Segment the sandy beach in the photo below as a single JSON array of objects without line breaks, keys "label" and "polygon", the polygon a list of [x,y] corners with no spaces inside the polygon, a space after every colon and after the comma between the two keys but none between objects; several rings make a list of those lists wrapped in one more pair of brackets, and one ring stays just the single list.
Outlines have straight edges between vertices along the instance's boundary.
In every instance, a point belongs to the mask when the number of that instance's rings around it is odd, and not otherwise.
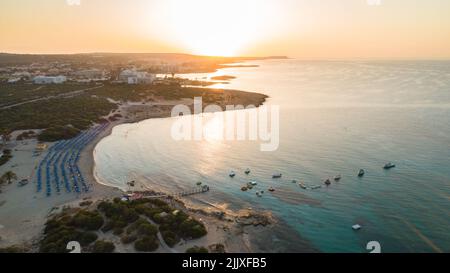
[{"label": "sandy beach", "polygon": [[[163,100],[144,103],[143,102],[121,103],[118,109],[105,118],[111,120],[110,124],[85,147],[80,156],[79,167],[91,189],[88,193],[77,194],[71,193],[63,193],[49,197],[36,192],[36,184],[34,174],[39,161],[45,156],[45,152],[38,156],[33,156],[38,141],[34,139],[22,141],[11,141],[8,147],[13,150],[13,158],[6,164],[0,167],[0,174],[12,169],[17,174],[18,180],[27,179],[31,182],[27,185],[20,188],[16,182],[9,185],[4,185],[0,194],[0,247],[19,246],[33,252],[37,250],[37,243],[42,235],[44,225],[49,216],[59,212],[64,207],[78,207],[81,201],[89,200],[94,204],[100,200],[123,196],[124,192],[120,189],[107,186],[96,180],[94,173],[94,154],[96,145],[105,137],[111,134],[114,127],[121,124],[138,122],[150,118],[160,118],[169,117],[173,106],[178,104],[193,105],[193,99],[184,99],[176,101],[169,101]],[[206,236],[199,239],[182,242],[170,249],[162,243],[157,252],[183,252],[194,245],[207,247],[216,244],[223,244],[227,252],[254,252],[248,238],[249,230],[258,225],[248,212],[231,213],[212,207],[206,210],[189,208],[182,201],[177,204],[177,207],[184,210],[197,219],[203,222],[208,232]],[[116,244],[118,252],[134,252],[133,247],[122,245],[119,237],[104,235],[100,236],[111,240]],[[245,105],[255,101],[246,96],[239,102]],[[250,222],[243,224],[236,220],[242,217]],[[12,134],[12,139],[16,138],[22,131],[17,131]],[[262,103],[264,99],[258,97],[258,103]],[[54,143],[47,143],[49,149]],[[141,185],[141,189],[149,190]],[[136,185],[135,190],[140,187]]]}]

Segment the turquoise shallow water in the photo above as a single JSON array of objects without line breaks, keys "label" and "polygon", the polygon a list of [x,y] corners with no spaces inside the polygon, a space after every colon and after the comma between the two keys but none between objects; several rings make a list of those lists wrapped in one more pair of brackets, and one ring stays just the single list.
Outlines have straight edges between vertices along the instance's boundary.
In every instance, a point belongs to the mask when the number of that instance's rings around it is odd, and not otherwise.
[{"label": "turquoise shallow water", "polygon": [[[209,184],[213,190],[200,198],[210,203],[227,204],[233,209],[248,208],[270,209],[280,220],[279,228],[274,228],[264,239],[254,240],[266,251],[307,251],[311,249],[327,252],[368,252],[365,248],[368,241],[379,241],[384,252],[421,252],[450,251],[450,119],[450,62],[305,62],[292,60],[256,62],[261,67],[225,69],[213,74],[184,75],[191,78],[200,78],[223,74],[237,76],[231,83],[220,87],[259,92],[270,95],[268,105],[280,105],[280,146],[276,152],[261,152],[257,141],[176,141],[171,138],[172,119],[155,119],[116,127],[112,135],[99,142],[95,152],[97,178],[109,184],[124,187],[126,177],[135,174],[147,178],[149,185],[173,191],[192,188],[198,180]],[[315,190],[303,190],[297,184],[291,183],[292,179],[302,180],[306,185],[318,185],[338,174],[342,174],[342,180],[326,188]],[[257,190],[265,190],[272,186],[277,192],[258,198],[254,192],[241,192],[240,187],[251,179],[258,181]],[[396,162],[397,167],[387,172],[381,168],[388,161]],[[279,180],[270,179],[273,172],[283,172],[283,178]],[[356,233],[350,228],[356,222],[364,227]],[[362,179],[355,176],[361,167],[367,171]],[[229,170],[236,170],[236,178],[228,177]],[[248,177],[243,172],[248,166],[252,171]]]}]

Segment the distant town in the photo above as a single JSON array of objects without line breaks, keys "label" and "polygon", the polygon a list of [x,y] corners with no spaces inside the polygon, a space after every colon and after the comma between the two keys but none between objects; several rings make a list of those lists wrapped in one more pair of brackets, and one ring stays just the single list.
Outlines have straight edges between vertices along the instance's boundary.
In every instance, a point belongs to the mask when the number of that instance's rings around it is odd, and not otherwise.
[{"label": "distant town", "polygon": [[[218,69],[248,60],[268,59],[266,58],[240,58],[208,57],[178,54],[86,54],[64,55],[28,55],[0,54],[0,82],[9,84],[22,83],[45,84],[61,84],[66,82],[79,83],[100,83],[104,82],[134,84],[151,84],[158,80],[164,82],[162,79],[170,75],[189,73],[213,72]],[[284,57],[268,57],[272,58],[286,58]]]}]

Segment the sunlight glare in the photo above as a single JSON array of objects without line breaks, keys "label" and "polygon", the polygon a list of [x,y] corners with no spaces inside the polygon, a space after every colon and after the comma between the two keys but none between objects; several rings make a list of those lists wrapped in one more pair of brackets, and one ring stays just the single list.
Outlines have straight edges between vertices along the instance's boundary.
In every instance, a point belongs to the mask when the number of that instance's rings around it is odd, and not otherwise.
[{"label": "sunlight glare", "polygon": [[268,21],[269,2],[262,0],[193,0],[189,1],[183,0],[170,0],[171,19],[177,40],[185,47],[194,54],[217,56],[232,56],[238,54],[242,48],[252,42],[256,42]]}]

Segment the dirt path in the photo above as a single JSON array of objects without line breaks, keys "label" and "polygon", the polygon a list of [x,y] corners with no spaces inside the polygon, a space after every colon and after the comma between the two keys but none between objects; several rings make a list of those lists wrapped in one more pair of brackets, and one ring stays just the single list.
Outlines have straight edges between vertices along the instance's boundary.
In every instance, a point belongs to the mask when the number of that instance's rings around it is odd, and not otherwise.
[{"label": "dirt path", "polygon": [[30,100],[14,104],[1,107],[0,106],[0,110],[3,110],[12,108],[26,104],[46,100],[58,98],[67,98],[77,96],[82,94],[87,91],[94,90],[103,87],[103,84],[99,86],[93,87],[69,92],[57,95],[49,96],[41,98],[35,99]]}]

